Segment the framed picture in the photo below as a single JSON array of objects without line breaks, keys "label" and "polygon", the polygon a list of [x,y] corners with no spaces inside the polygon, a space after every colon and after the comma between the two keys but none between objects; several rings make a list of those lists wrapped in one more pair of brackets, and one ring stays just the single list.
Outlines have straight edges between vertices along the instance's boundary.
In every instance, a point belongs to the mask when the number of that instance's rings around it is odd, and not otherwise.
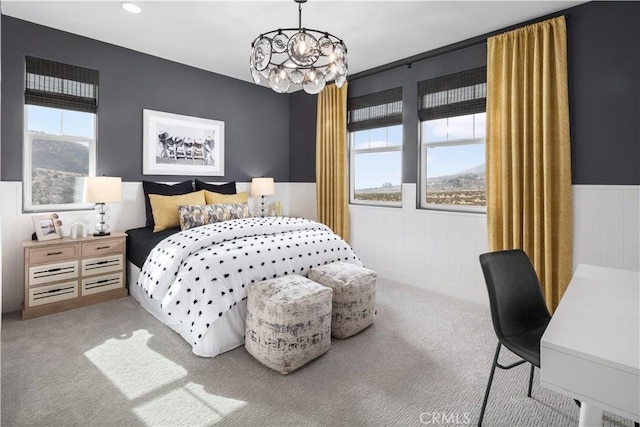
[{"label": "framed picture", "polygon": [[62,224],[58,214],[49,214],[45,215],[34,215],[32,218],[34,225],[35,231],[38,241],[43,241],[62,238],[62,234],[61,230]]},{"label": "framed picture", "polygon": [[143,114],[143,175],[181,175],[224,176],[224,122],[144,109]]}]

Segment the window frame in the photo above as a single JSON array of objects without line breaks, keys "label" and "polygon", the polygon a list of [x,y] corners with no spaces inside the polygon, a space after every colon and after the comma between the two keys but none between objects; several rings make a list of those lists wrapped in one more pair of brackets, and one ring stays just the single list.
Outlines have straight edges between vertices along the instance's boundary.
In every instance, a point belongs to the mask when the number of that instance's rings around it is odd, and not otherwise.
[{"label": "window frame", "polygon": [[[447,147],[478,144],[483,143],[485,148],[485,166],[486,164],[486,128],[484,137],[476,137],[476,114],[486,114],[487,66],[482,66],[449,74],[442,75],[418,82],[418,154],[418,184],[416,194],[416,208],[421,209],[467,213],[486,213],[486,206],[467,205],[427,203],[427,151],[429,147]],[[472,138],[449,139],[450,119],[466,116],[472,114],[474,119]],[[447,119],[447,138],[443,141],[425,142],[425,125],[428,121]],[[486,184],[485,186],[485,202],[486,200]]]},{"label": "window frame", "polygon": [[[398,208],[403,208],[402,185],[403,159],[402,153],[404,144],[394,145],[387,145],[383,147],[368,148],[364,149],[363,148],[355,149],[355,133],[360,132],[364,130],[369,131],[376,129],[386,129],[393,126],[400,126],[403,131],[402,124],[398,125],[391,125],[360,130],[353,131],[348,133],[349,149],[349,204],[360,206],[372,206]],[[400,202],[380,201],[375,201],[359,200],[355,199],[355,156],[358,154],[367,154],[383,153],[387,152],[400,152]],[[388,141],[388,129],[387,131],[387,143]]]},{"label": "window frame", "polygon": [[[417,206],[419,209],[465,213],[475,213],[486,214],[486,206],[462,205],[450,205],[431,203],[426,203],[427,185],[427,170],[426,166],[427,150],[430,147],[439,147],[484,144],[486,156],[486,137],[474,138],[467,138],[451,140],[430,142],[424,142],[423,125],[426,121],[419,121],[419,139],[418,147],[419,151],[419,170],[420,184],[417,193]],[[486,187],[485,189],[485,199],[486,197]]]},{"label": "window frame", "polygon": [[[85,142],[89,144],[89,165],[88,176],[95,176],[96,172],[97,156],[97,113],[85,113],[93,115],[92,126],[93,139],[79,136],[59,135],[40,132],[33,132],[29,131],[28,110],[30,105],[37,107],[38,105],[24,103],[23,164],[23,187],[22,191],[23,199],[23,213],[30,213],[54,211],[66,211],[87,210],[93,208],[93,204],[79,202],[75,203],[34,205],[32,198],[33,183],[32,180],[33,169],[32,142],[35,137],[50,137],[56,140],[74,142]],[[56,107],[47,107],[65,111],[78,111]]]},{"label": "window frame", "polygon": [[[403,181],[403,159],[402,153],[404,148],[403,108],[403,86],[396,87],[347,99],[347,151],[349,166],[348,174],[349,196],[349,204],[365,206],[402,207],[403,203],[402,185]],[[376,200],[356,200],[355,195],[355,186],[356,154],[371,154],[400,151],[400,201],[396,202]],[[370,148],[371,138],[369,133],[369,148],[355,148],[355,133],[365,131],[369,132],[379,129],[385,129],[385,146]],[[399,145],[388,145],[389,137],[388,128],[398,126],[401,130]]]}]

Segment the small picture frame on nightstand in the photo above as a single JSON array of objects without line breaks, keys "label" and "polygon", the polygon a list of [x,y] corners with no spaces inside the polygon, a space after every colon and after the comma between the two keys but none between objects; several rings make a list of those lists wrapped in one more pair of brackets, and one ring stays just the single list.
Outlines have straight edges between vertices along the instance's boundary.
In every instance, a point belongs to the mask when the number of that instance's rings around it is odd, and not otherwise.
[{"label": "small picture frame on nightstand", "polygon": [[54,213],[55,214],[35,215],[32,218],[34,225],[35,231],[38,241],[42,241],[58,239],[62,238],[62,232],[61,230],[62,222],[59,217],[59,215]]}]

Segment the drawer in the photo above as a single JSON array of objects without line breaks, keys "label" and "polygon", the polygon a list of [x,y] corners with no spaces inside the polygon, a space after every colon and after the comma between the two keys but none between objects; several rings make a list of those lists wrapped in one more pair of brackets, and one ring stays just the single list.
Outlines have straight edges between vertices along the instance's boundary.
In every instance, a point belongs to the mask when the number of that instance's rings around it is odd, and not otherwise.
[{"label": "drawer", "polygon": [[115,274],[105,275],[82,280],[82,284],[81,291],[82,295],[88,295],[106,291],[115,289],[119,289],[123,287],[123,273],[117,273]]},{"label": "drawer", "polygon": [[123,258],[123,254],[119,255],[107,256],[98,258],[84,259],[82,261],[82,275],[85,276],[101,274],[123,270],[124,261]]},{"label": "drawer", "polygon": [[54,262],[78,258],[78,245],[58,245],[44,248],[34,248],[28,249],[29,255],[29,264],[37,264]]},{"label": "drawer", "polygon": [[95,257],[104,255],[109,254],[120,254],[124,252],[124,248],[123,239],[119,238],[114,239],[99,239],[98,241],[94,241],[86,243],[82,243],[82,257]]},{"label": "drawer", "polygon": [[35,287],[29,289],[29,307],[37,306],[54,302],[61,301],[78,297],[78,284],[77,280],[72,282],[65,282],[47,286]]},{"label": "drawer", "polygon": [[64,280],[72,279],[78,277],[78,261],[67,261],[69,262],[64,262],[49,264],[34,266],[29,267],[29,286]]}]

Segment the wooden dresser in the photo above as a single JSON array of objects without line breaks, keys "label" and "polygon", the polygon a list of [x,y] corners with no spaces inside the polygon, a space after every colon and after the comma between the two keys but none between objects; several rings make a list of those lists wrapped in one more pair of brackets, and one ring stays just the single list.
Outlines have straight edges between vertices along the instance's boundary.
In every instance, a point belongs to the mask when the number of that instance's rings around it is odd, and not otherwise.
[{"label": "wooden dresser", "polygon": [[126,233],[116,232],[104,237],[82,237],[75,239],[66,238],[46,241],[24,241],[24,298],[22,314],[23,320],[54,313],[127,296],[125,272],[126,252]]}]

